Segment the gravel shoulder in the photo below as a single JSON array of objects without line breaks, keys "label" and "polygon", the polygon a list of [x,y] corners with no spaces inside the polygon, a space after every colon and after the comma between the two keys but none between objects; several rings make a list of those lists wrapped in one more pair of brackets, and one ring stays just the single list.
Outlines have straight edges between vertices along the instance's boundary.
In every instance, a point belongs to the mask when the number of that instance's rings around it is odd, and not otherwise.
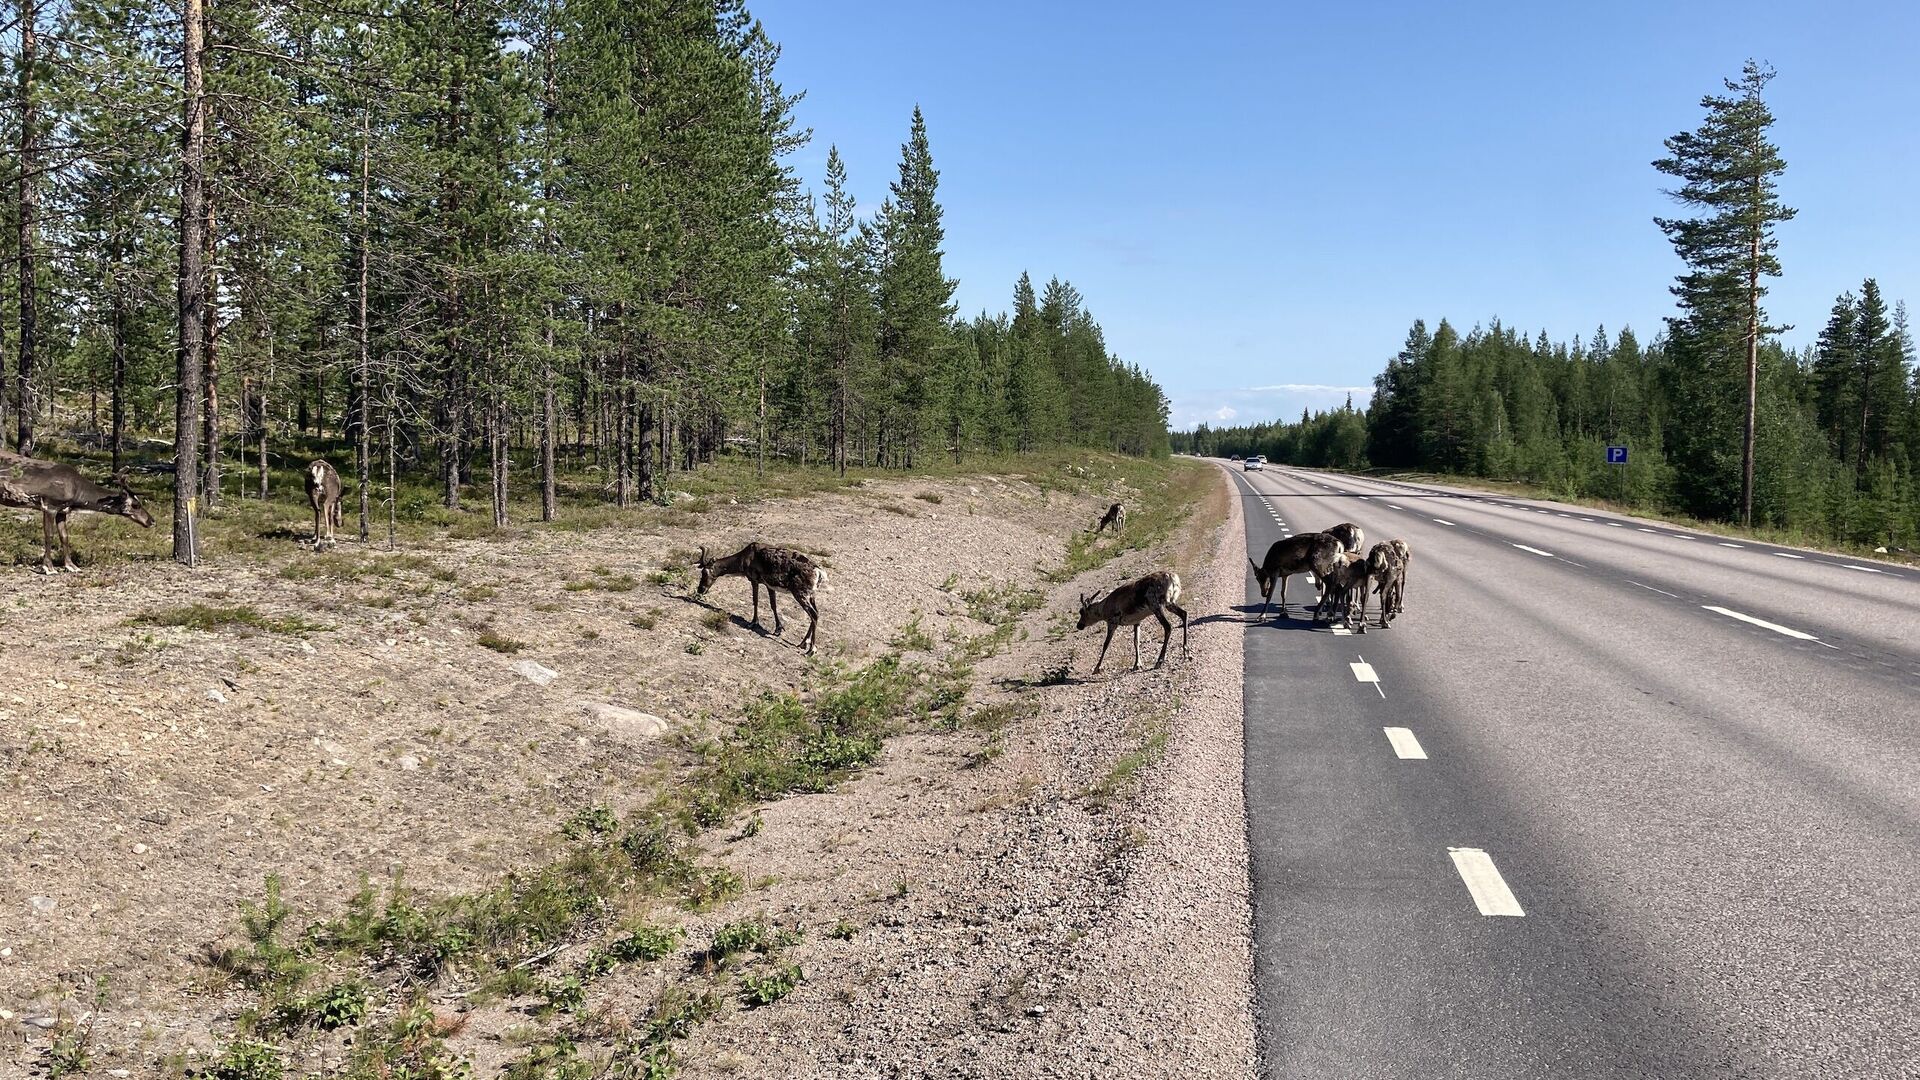
[{"label": "gravel shoulder", "polygon": [[[786,997],[759,1009],[726,1004],[673,1044],[680,1076],[1248,1076],[1253,1062],[1244,808],[1240,780],[1240,509],[1221,486],[1161,551],[1132,551],[1069,582],[1046,579],[1108,500],[1133,494],[1096,467],[1067,485],[1010,477],[884,482],[827,494],[675,512],[581,534],[531,529],[392,555],[350,546],[187,571],[159,562],[54,578],[15,574],[0,636],[0,854],[14,869],[0,885],[0,1075],[44,1068],[52,1040],[84,1029],[99,1075],[181,1076],[228,1042],[250,998],[213,960],[270,874],[281,882],[295,924],[335,916],[357,888],[399,880],[425,894],[477,889],[565,853],[557,824],[589,808],[640,813],[693,748],[757,694],[801,690],[824,669],[799,653],[795,606],[779,642],[747,626],[746,583],[726,580],[703,602],[691,595],[690,555],[757,537],[809,549],[827,564],[821,662],[851,668],[896,650],[928,662],[983,630],[979,597],[1039,591],[1000,651],[977,663],[969,715],[996,722],[895,734],[874,766],[830,790],[773,801],[700,837],[700,853],[745,884],[736,896],[697,911],[650,899],[631,912],[682,931],[685,945],[657,963],[628,965],[593,983],[572,1015],[555,1021],[525,995],[483,1002],[452,986],[431,994],[447,1048],[490,1077],[523,1060],[534,1031],[560,1030],[584,1061],[604,1058],[689,980],[730,989],[700,958],[715,928],[753,918],[788,929],[782,956],[806,974]],[[1101,676],[1088,677],[1099,631],[1069,632],[1077,595],[1170,563],[1184,575],[1192,652],[1132,674],[1123,632]],[[337,1033],[291,1046],[288,1075],[339,1075],[355,1041]],[[250,613],[239,622],[168,622],[195,608]],[[541,958],[558,972],[584,940]],[[1064,660],[1074,677],[1042,686]]]}]

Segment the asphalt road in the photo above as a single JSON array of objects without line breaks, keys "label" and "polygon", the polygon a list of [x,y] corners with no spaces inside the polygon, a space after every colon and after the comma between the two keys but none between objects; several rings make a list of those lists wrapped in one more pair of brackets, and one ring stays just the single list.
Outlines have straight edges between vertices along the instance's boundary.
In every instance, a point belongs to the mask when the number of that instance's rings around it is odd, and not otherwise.
[{"label": "asphalt road", "polygon": [[1257,994],[1265,1075],[1279,1077],[1920,1077],[1920,574],[1906,568],[1722,538],[1567,506],[1288,469],[1247,474],[1234,467],[1255,558],[1281,536],[1353,521],[1374,541],[1404,537],[1413,549],[1404,613],[1390,629],[1341,634],[1306,622],[1313,591],[1294,578],[1288,617],[1249,629],[1245,648],[1246,778],[1254,890]]}]

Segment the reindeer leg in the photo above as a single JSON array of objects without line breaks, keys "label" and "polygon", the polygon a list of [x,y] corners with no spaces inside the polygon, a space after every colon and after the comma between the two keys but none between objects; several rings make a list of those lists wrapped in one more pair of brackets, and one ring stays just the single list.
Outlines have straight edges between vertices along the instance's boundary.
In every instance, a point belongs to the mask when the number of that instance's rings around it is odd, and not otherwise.
[{"label": "reindeer leg", "polygon": [[1171,634],[1171,622],[1167,619],[1164,608],[1158,607],[1153,610],[1154,617],[1163,626],[1163,639],[1162,648],[1155,665],[1156,669],[1163,666],[1170,646]]},{"label": "reindeer leg", "polygon": [[752,612],[751,626],[760,627],[759,612],[759,602],[760,588],[759,583],[750,579],[750,586],[752,593]]},{"label": "reindeer leg", "polygon": [[1104,658],[1118,624],[1108,622],[1107,633],[1099,656],[1092,674],[1098,674],[1104,662]]},{"label": "reindeer leg", "polygon": [[778,610],[776,589],[770,584],[766,590],[768,600],[773,616],[775,628],[774,633],[777,638],[783,633],[783,623]]},{"label": "reindeer leg", "polygon": [[810,624],[802,643],[807,653],[811,655],[815,649],[818,617],[817,608],[817,601],[810,598],[803,601],[796,595],[796,602],[800,603],[810,618]]},{"label": "reindeer leg", "polygon": [[1134,649],[1134,658],[1131,670],[1138,672],[1139,668],[1140,648],[1139,649],[1140,635],[1140,622],[1135,622],[1132,626],[1132,633]]},{"label": "reindeer leg", "polygon": [[[1182,630],[1182,655],[1186,655],[1188,651],[1187,637],[1188,619],[1187,613],[1182,607],[1170,602],[1165,607],[1180,617]],[[1170,625],[1167,630],[1170,636]]]},{"label": "reindeer leg", "polygon": [[70,516],[70,511],[63,511],[57,513],[55,520],[58,537],[61,545],[63,569],[69,572],[78,572],[79,568],[74,564],[73,555],[69,534]]},{"label": "reindeer leg", "polygon": [[43,550],[42,573],[50,576],[53,571],[52,562],[53,532],[53,511],[43,508]]}]

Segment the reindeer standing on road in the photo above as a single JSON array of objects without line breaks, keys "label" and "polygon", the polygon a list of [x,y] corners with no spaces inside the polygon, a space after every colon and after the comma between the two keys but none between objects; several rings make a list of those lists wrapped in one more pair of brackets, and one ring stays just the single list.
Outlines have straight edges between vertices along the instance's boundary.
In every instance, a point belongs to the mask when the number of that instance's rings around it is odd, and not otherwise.
[{"label": "reindeer standing on road", "polygon": [[825,587],[826,574],[811,558],[800,552],[753,541],[734,555],[710,560],[704,547],[700,548],[699,563],[700,577],[696,595],[704,596],[718,578],[737,575],[749,578],[753,594],[752,626],[759,627],[759,591],[765,586],[775,622],[774,632],[777,637],[784,631],[775,596],[776,589],[785,589],[810,617],[810,625],[801,643],[808,654],[814,652],[818,619],[816,591]]},{"label": "reindeer standing on road", "polygon": [[117,490],[97,485],[71,466],[0,451],[0,505],[41,511],[43,526],[42,573],[52,574],[56,531],[61,553],[61,570],[77,572],[68,531],[71,512],[81,510],[127,517],[143,527],[152,527],[153,519],[122,479],[114,479]]}]

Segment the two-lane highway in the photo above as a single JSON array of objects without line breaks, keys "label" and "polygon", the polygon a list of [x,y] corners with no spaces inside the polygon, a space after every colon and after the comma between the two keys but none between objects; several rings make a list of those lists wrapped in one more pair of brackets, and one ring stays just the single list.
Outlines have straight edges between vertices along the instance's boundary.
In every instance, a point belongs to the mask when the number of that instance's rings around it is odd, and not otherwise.
[{"label": "two-lane highway", "polygon": [[1346,635],[1307,623],[1297,578],[1288,617],[1247,631],[1246,777],[1254,876],[1257,986],[1267,1075],[1292,1077],[1920,1076],[1920,577],[1905,569],[1732,540],[1574,508],[1294,470],[1240,473],[1253,557],[1281,536],[1352,520],[1374,541],[1401,536],[1413,547],[1405,614],[1391,629]]}]

